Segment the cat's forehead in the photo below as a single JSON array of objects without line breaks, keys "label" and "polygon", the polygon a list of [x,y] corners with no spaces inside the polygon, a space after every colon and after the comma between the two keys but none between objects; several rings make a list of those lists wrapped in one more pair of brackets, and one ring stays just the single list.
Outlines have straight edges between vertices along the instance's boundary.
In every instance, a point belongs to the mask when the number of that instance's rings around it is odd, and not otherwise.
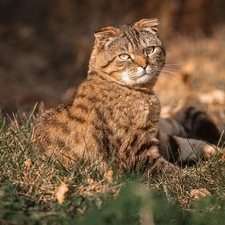
[{"label": "cat's forehead", "polygon": [[133,25],[122,25],[117,27],[122,31],[120,35],[114,40],[114,45],[116,42],[122,47],[126,47],[133,48],[144,47],[154,45],[160,45],[161,43],[158,37],[159,36],[154,33],[153,33],[146,31],[139,31],[134,28]]}]

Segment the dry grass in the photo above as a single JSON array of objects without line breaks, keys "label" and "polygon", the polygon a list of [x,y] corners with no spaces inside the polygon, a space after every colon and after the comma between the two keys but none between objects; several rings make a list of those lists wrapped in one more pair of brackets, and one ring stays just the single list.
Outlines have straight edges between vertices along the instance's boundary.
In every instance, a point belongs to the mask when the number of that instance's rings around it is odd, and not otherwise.
[{"label": "dry grass", "polygon": [[[50,159],[44,163],[39,157],[39,152],[33,144],[32,127],[33,116],[28,117],[24,114],[17,114],[11,122],[6,123],[7,118],[1,118],[1,124],[0,147],[1,154],[0,161],[0,177],[1,181],[0,190],[0,201],[8,203],[0,205],[0,222],[3,224],[17,224],[18,219],[24,223],[35,224],[43,224],[43,220],[48,224],[69,224],[74,221],[77,224],[90,224],[90,221],[96,220],[102,222],[92,224],[147,224],[149,217],[157,218],[162,213],[159,204],[163,201],[163,206],[168,214],[168,224],[172,223],[174,219],[178,222],[184,218],[188,219],[192,218],[187,224],[192,224],[192,219],[209,213],[217,211],[225,206],[225,157],[217,154],[211,162],[200,162],[196,167],[186,168],[177,174],[165,174],[161,176],[144,178],[137,174],[126,174],[122,176],[118,176],[115,171],[109,171],[101,177],[95,167],[84,171],[79,167],[75,165],[73,169],[68,170],[58,162]],[[205,212],[201,210],[202,205],[195,204],[198,202],[203,202]],[[105,223],[104,220],[115,221]],[[168,213],[173,208],[173,214]],[[203,197],[207,200],[198,200]],[[160,218],[161,223],[165,217]]]}]

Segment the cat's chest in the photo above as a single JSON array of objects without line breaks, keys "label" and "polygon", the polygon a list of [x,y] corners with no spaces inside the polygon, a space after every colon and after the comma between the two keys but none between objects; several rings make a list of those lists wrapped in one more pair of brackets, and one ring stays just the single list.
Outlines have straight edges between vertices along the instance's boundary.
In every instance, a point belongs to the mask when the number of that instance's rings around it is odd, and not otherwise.
[{"label": "cat's chest", "polygon": [[160,110],[160,106],[159,102],[157,98],[154,94],[148,95],[140,93],[124,92],[117,92],[109,101],[109,110],[111,113],[111,118],[117,120],[121,121],[121,123],[126,124],[130,124],[130,126],[136,127],[140,127],[148,125],[158,121],[159,117]]}]

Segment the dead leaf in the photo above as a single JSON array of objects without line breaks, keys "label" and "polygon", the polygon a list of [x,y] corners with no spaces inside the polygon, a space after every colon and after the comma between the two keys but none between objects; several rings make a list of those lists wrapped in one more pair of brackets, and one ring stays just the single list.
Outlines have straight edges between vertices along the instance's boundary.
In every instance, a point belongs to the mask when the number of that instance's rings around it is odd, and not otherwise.
[{"label": "dead leaf", "polygon": [[87,180],[88,183],[91,184],[95,183],[95,182],[92,178],[88,177]]},{"label": "dead leaf", "polygon": [[62,181],[60,185],[56,190],[55,194],[57,201],[61,204],[62,204],[65,198],[66,191],[67,193],[68,191],[69,190],[67,185],[63,182]]},{"label": "dead leaf", "polygon": [[205,188],[202,188],[198,189],[193,189],[190,193],[191,198],[194,198],[192,199],[197,200],[201,197],[205,197],[211,195],[211,193]]},{"label": "dead leaf", "polygon": [[114,171],[110,170],[104,174],[104,179],[108,181],[110,183],[112,183],[113,179],[113,172]]},{"label": "dead leaf", "polygon": [[199,99],[202,103],[211,104],[219,104],[224,105],[225,103],[225,92],[222,90],[217,90],[219,89],[212,91],[209,93],[199,93],[198,95]]},{"label": "dead leaf", "polygon": [[24,169],[29,170],[31,168],[32,164],[32,160],[29,158],[25,160],[24,165]]}]

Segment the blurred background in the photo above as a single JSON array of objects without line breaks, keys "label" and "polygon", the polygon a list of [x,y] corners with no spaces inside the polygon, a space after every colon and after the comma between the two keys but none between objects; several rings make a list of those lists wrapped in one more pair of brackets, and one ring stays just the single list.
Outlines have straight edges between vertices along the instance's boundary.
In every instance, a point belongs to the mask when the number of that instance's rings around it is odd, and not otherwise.
[{"label": "blurred background", "polygon": [[[93,46],[94,40],[93,32],[105,26],[132,23],[143,18],[159,17],[160,21],[160,35],[167,50],[167,63],[156,88],[156,92],[164,105],[175,105],[191,93],[197,93],[209,94],[217,91],[223,95],[225,88],[225,39],[225,31],[224,27],[225,21],[225,0],[219,0],[115,0],[50,0],[46,1],[38,0],[0,0],[0,106],[4,113],[14,111],[31,109],[36,102],[44,102],[46,107],[54,106],[60,102],[72,100],[77,86],[86,78],[89,57]],[[224,107],[223,96],[220,104]],[[217,97],[211,101],[219,101]]]}]

